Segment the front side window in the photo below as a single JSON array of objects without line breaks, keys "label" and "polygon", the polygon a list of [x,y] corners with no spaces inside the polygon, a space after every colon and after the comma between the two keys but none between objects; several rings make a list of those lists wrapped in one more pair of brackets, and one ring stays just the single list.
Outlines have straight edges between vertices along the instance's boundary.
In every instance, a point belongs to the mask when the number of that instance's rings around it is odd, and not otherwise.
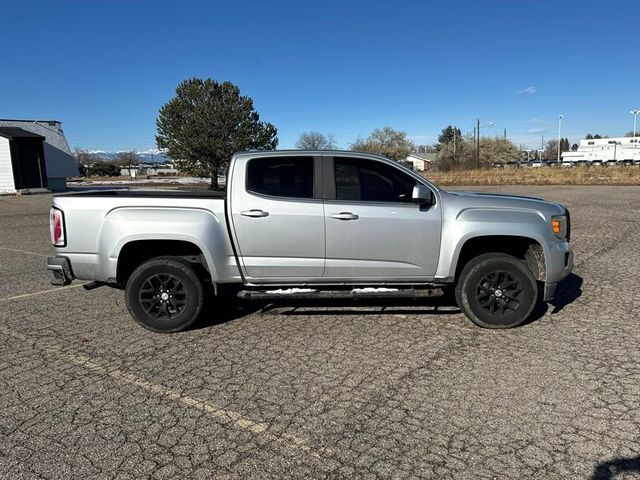
[{"label": "front side window", "polygon": [[272,157],[256,158],[249,161],[247,169],[247,190],[259,194],[280,197],[303,198],[313,198],[313,189],[314,181],[313,176],[314,164],[313,157]]},{"label": "front side window", "polygon": [[398,169],[384,163],[366,159],[335,157],[334,162],[336,190],[336,199],[348,201],[391,202],[408,203],[412,201],[413,188],[418,182]]}]

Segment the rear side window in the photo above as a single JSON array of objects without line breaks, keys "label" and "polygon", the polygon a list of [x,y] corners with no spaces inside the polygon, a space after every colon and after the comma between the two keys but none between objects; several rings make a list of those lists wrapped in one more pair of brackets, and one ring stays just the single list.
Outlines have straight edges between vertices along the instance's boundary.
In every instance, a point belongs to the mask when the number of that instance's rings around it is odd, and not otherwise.
[{"label": "rear side window", "polygon": [[247,175],[247,191],[270,196],[300,198],[313,198],[313,176],[314,164],[313,157],[266,157],[253,159],[248,162]]},{"label": "rear side window", "polygon": [[337,200],[381,202],[394,202],[407,203],[412,201],[412,194],[413,188],[417,183],[414,179],[397,169],[383,163],[365,159],[334,157],[334,163]]}]

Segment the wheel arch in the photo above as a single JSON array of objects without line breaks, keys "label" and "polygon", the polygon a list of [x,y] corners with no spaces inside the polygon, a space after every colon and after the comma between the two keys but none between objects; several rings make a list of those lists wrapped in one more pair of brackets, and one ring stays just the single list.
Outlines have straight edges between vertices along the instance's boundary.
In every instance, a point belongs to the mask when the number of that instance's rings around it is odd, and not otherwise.
[{"label": "wheel arch", "polygon": [[465,240],[461,245],[454,258],[454,263],[455,267],[453,277],[456,282],[461,272],[464,267],[471,259],[483,254],[494,252],[504,253],[526,261],[526,262],[537,281],[545,281],[546,275],[545,252],[541,242],[534,238],[526,236],[514,235],[483,235],[471,237]]},{"label": "wheel arch", "polygon": [[141,240],[132,240],[125,243],[120,247],[117,257],[116,278],[117,284],[124,287],[129,277],[138,266],[152,258],[164,256],[168,256],[182,258],[193,264],[200,265],[207,275],[212,276],[209,264],[203,251],[196,243],[188,240],[178,239],[145,239]]}]

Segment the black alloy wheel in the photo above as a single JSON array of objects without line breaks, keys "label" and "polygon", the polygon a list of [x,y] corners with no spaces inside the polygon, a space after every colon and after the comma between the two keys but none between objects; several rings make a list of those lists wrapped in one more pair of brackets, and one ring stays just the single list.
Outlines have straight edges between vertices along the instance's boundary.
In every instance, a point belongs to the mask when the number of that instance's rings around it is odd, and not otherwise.
[{"label": "black alloy wheel", "polygon": [[204,294],[202,281],[191,264],[182,258],[174,257],[155,257],[143,263],[135,269],[127,281],[125,289],[125,298],[128,309],[134,319],[145,328],[158,333],[167,333],[185,330],[195,322],[201,313],[204,303]]},{"label": "black alloy wheel", "polygon": [[511,311],[516,311],[521,305],[523,289],[520,285],[520,281],[513,275],[508,272],[502,271],[497,271],[488,274],[479,281],[476,290],[476,300],[481,308],[493,315],[503,316]]},{"label": "black alloy wheel", "polygon": [[184,285],[176,276],[169,274],[154,274],[147,279],[142,285],[139,295],[139,300],[147,314],[155,319],[171,318],[179,315],[186,307],[188,303],[188,293]]},{"label": "black alloy wheel", "polygon": [[457,304],[468,318],[475,324],[484,328],[501,329],[515,327],[526,321],[533,311],[538,301],[538,288],[536,279],[524,260],[502,253],[496,252],[480,255],[468,261],[460,273],[455,290]]}]

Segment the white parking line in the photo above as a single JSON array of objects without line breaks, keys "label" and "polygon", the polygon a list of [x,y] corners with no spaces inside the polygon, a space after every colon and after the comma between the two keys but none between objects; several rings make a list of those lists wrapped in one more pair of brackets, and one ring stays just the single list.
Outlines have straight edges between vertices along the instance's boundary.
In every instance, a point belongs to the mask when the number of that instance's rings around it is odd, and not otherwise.
[{"label": "white parking line", "polygon": [[36,349],[52,357],[97,373],[104,374],[123,383],[133,385],[156,395],[179,403],[185,406],[200,410],[224,424],[231,425],[261,436],[272,442],[277,443],[289,449],[300,450],[316,458],[322,458],[329,457],[333,452],[328,449],[312,449],[304,439],[291,434],[276,435],[268,432],[269,425],[251,420],[236,412],[198,398],[190,396],[179,390],[170,388],[163,385],[151,382],[135,375],[118,369],[112,369],[85,355],[72,352],[58,345],[46,343],[24,334],[14,331],[0,325],[0,333],[30,344]]},{"label": "white parking line", "polygon": [[83,286],[83,284],[77,284],[63,287],[59,287],[47,290],[41,291],[25,294],[16,295],[3,298],[0,298],[0,303],[9,301],[14,300],[26,298],[39,295],[55,292],[63,291]]},{"label": "white parking line", "polygon": [[36,256],[41,257],[47,257],[50,255],[28,251],[16,249],[14,249],[6,247],[0,247],[1,250],[4,250],[19,253]]}]

